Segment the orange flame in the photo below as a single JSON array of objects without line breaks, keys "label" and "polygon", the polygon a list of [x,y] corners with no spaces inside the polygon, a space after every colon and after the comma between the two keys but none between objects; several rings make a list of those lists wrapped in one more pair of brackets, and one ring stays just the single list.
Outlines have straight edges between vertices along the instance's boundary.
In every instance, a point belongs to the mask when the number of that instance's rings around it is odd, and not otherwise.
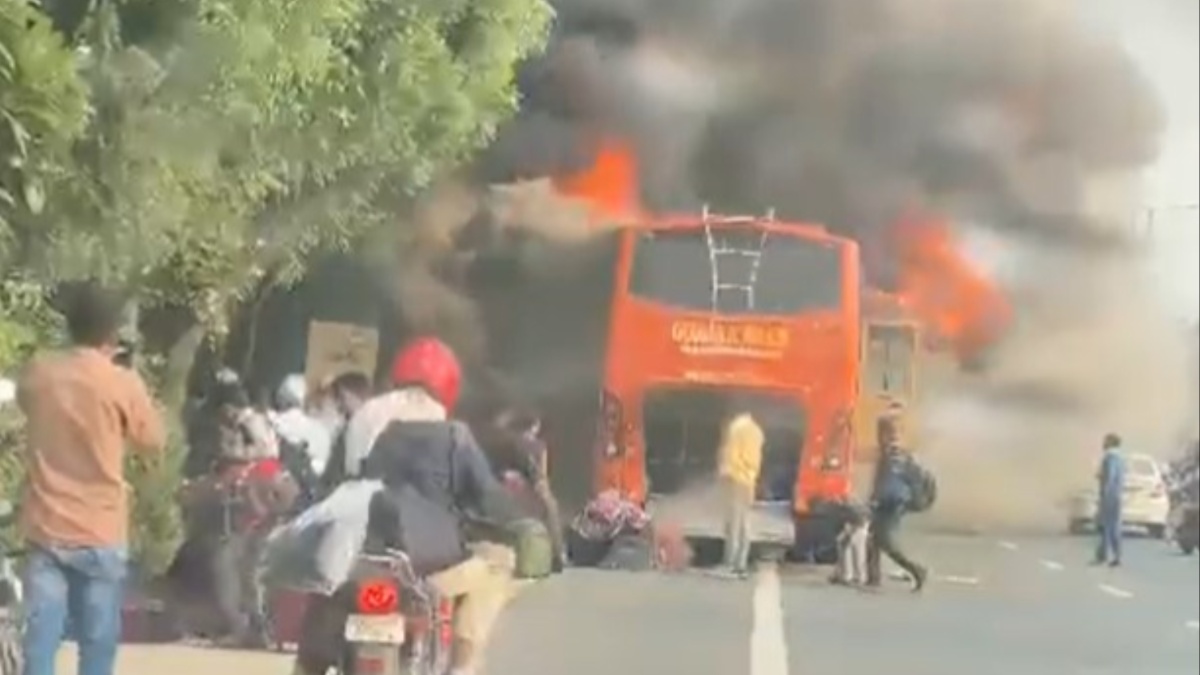
[{"label": "orange flame", "polygon": [[936,345],[949,347],[964,364],[976,363],[993,346],[1012,323],[1012,308],[1002,291],[959,251],[955,237],[946,221],[911,213],[896,223],[893,230],[900,256],[899,297],[921,321]]},{"label": "orange flame", "polygon": [[636,158],[629,146],[617,140],[603,139],[597,146],[591,166],[573,174],[554,177],[553,182],[557,191],[564,196],[580,200],[588,205],[594,218],[598,220],[623,220],[635,215],[639,210],[639,188]]}]

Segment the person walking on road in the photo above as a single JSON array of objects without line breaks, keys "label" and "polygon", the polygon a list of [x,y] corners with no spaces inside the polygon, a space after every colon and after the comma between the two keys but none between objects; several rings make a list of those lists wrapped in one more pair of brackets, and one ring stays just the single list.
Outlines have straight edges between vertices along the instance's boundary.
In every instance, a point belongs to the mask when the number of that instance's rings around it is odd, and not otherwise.
[{"label": "person walking on road", "polygon": [[128,562],[127,542],[128,494],[123,472],[126,443],[147,452],[159,452],[166,442],[163,421],[141,378],[134,370],[115,364],[124,304],[120,297],[93,284],[76,289],[64,313],[73,348],[36,357],[24,372],[18,388],[18,403],[28,419],[25,464],[28,472],[21,512],[22,530],[29,545],[24,580],[27,621],[23,644],[26,661],[24,675],[55,675],[55,658],[69,622],[79,646],[79,675],[113,675],[121,630],[123,588]]},{"label": "person walking on road", "polygon": [[1099,539],[1095,555],[1094,564],[1116,567],[1121,564],[1122,548],[1122,495],[1125,479],[1125,462],[1122,452],[1122,440],[1116,433],[1109,433],[1104,437],[1102,445],[1102,457],[1097,474],[1098,486],[1098,498],[1096,520],[1098,528]]},{"label": "person walking on road", "polygon": [[726,518],[725,564],[733,574],[739,577],[748,577],[752,540],[750,518],[761,468],[764,432],[751,415],[743,413],[733,417],[726,427],[720,450],[720,464],[719,473],[725,498]]},{"label": "person walking on road", "polygon": [[871,515],[867,561],[867,587],[879,587],[882,579],[881,559],[884,554],[911,577],[914,593],[922,590],[927,580],[927,570],[909,558],[900,548],[898,534],[902,520],[913,497],[913,477],[917,472],[917,466],[910,452],[900,445],[899,432],[896,420],[886,415],[877,421],[877,439],[880,455],[878,460],[872,494]]}]

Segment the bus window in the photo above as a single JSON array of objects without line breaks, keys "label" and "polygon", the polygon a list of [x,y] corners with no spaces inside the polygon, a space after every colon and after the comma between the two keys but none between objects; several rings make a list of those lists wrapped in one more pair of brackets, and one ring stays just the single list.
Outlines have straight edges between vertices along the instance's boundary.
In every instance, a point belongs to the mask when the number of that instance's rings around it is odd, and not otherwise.
[{"label": "bus window", "polygon": [[916,336],[912,326],[896,325],[871,325],[867,326],[868,335],[867,339],[865,379],[866,386],[873,394],[889,394],[905,397],[909,396],[914,388],[913,377],[916,354]]},{"label": "bus window", "polygon": [[[709,239],[704,229],[639,232],[636,241],[628,291],[634,296],[679,309],[737,315],[742,314],[787,315],[817,310],[837,309],[843,304],[842,256],[836,245],[785,233],[771,233],[764,238],[764,230],[717,228],[710,231],[715,255],[710,255]],[[714,282],[721,286],[714,294]]]}]

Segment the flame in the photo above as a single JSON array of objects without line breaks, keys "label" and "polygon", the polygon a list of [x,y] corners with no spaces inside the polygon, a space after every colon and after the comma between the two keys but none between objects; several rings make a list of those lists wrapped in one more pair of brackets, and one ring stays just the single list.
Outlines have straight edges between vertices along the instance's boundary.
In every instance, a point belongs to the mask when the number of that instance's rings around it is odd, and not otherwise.
[{"label": "flame", "polygon": [[639,187],[636,157],[629,145],[614,139],[603,139],[597,145],[591,166],[576,173],[552,178],[554,186],[561,195],[584,202],[589,206],[594,220],[625,220],[639,213]]},{"label": "flame", "polygon": [[[976,363],[1012,323],[1012,309],[1004,293],[958,250],[956,238],[946,221],[913,211],[900,218],[892,229],[901,269],[898,289],[894,297],[884,300],[920,321],[933,346],[950,348],[964,364]],[[618,139],[606,138],[597,143],[592,164],[585,170],[552,178],[555,191],[562,196],[584,203],[589,209],[592,226],[605,222],[629,221],[640,216],[638,172],[636,157],[630,146]]]},{"label": "flame", "polygon": [[958,249],[956,239],[947,221],[917,214],[908,214],[896,223],[893,230],[900,259],[899,300],[920,320],[935,346],[949,347],[963,364],[978,363],[986,351],[993,346],[1012,323],[1013,317],[1012,307],[1003,292]]}]

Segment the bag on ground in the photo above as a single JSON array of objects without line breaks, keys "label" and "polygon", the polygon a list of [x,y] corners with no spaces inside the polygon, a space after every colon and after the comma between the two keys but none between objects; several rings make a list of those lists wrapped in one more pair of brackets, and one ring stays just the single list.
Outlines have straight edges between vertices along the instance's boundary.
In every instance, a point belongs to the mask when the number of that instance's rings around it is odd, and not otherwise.
[{"label": "bag on ground", "polygon": [[640,533],[638,534],[628,534],[617,537],[613,542],[605,558],[600,562],[599,567],[607,570],[637,572],[652,571],[656,566],[657,553],[653,539]]}]

